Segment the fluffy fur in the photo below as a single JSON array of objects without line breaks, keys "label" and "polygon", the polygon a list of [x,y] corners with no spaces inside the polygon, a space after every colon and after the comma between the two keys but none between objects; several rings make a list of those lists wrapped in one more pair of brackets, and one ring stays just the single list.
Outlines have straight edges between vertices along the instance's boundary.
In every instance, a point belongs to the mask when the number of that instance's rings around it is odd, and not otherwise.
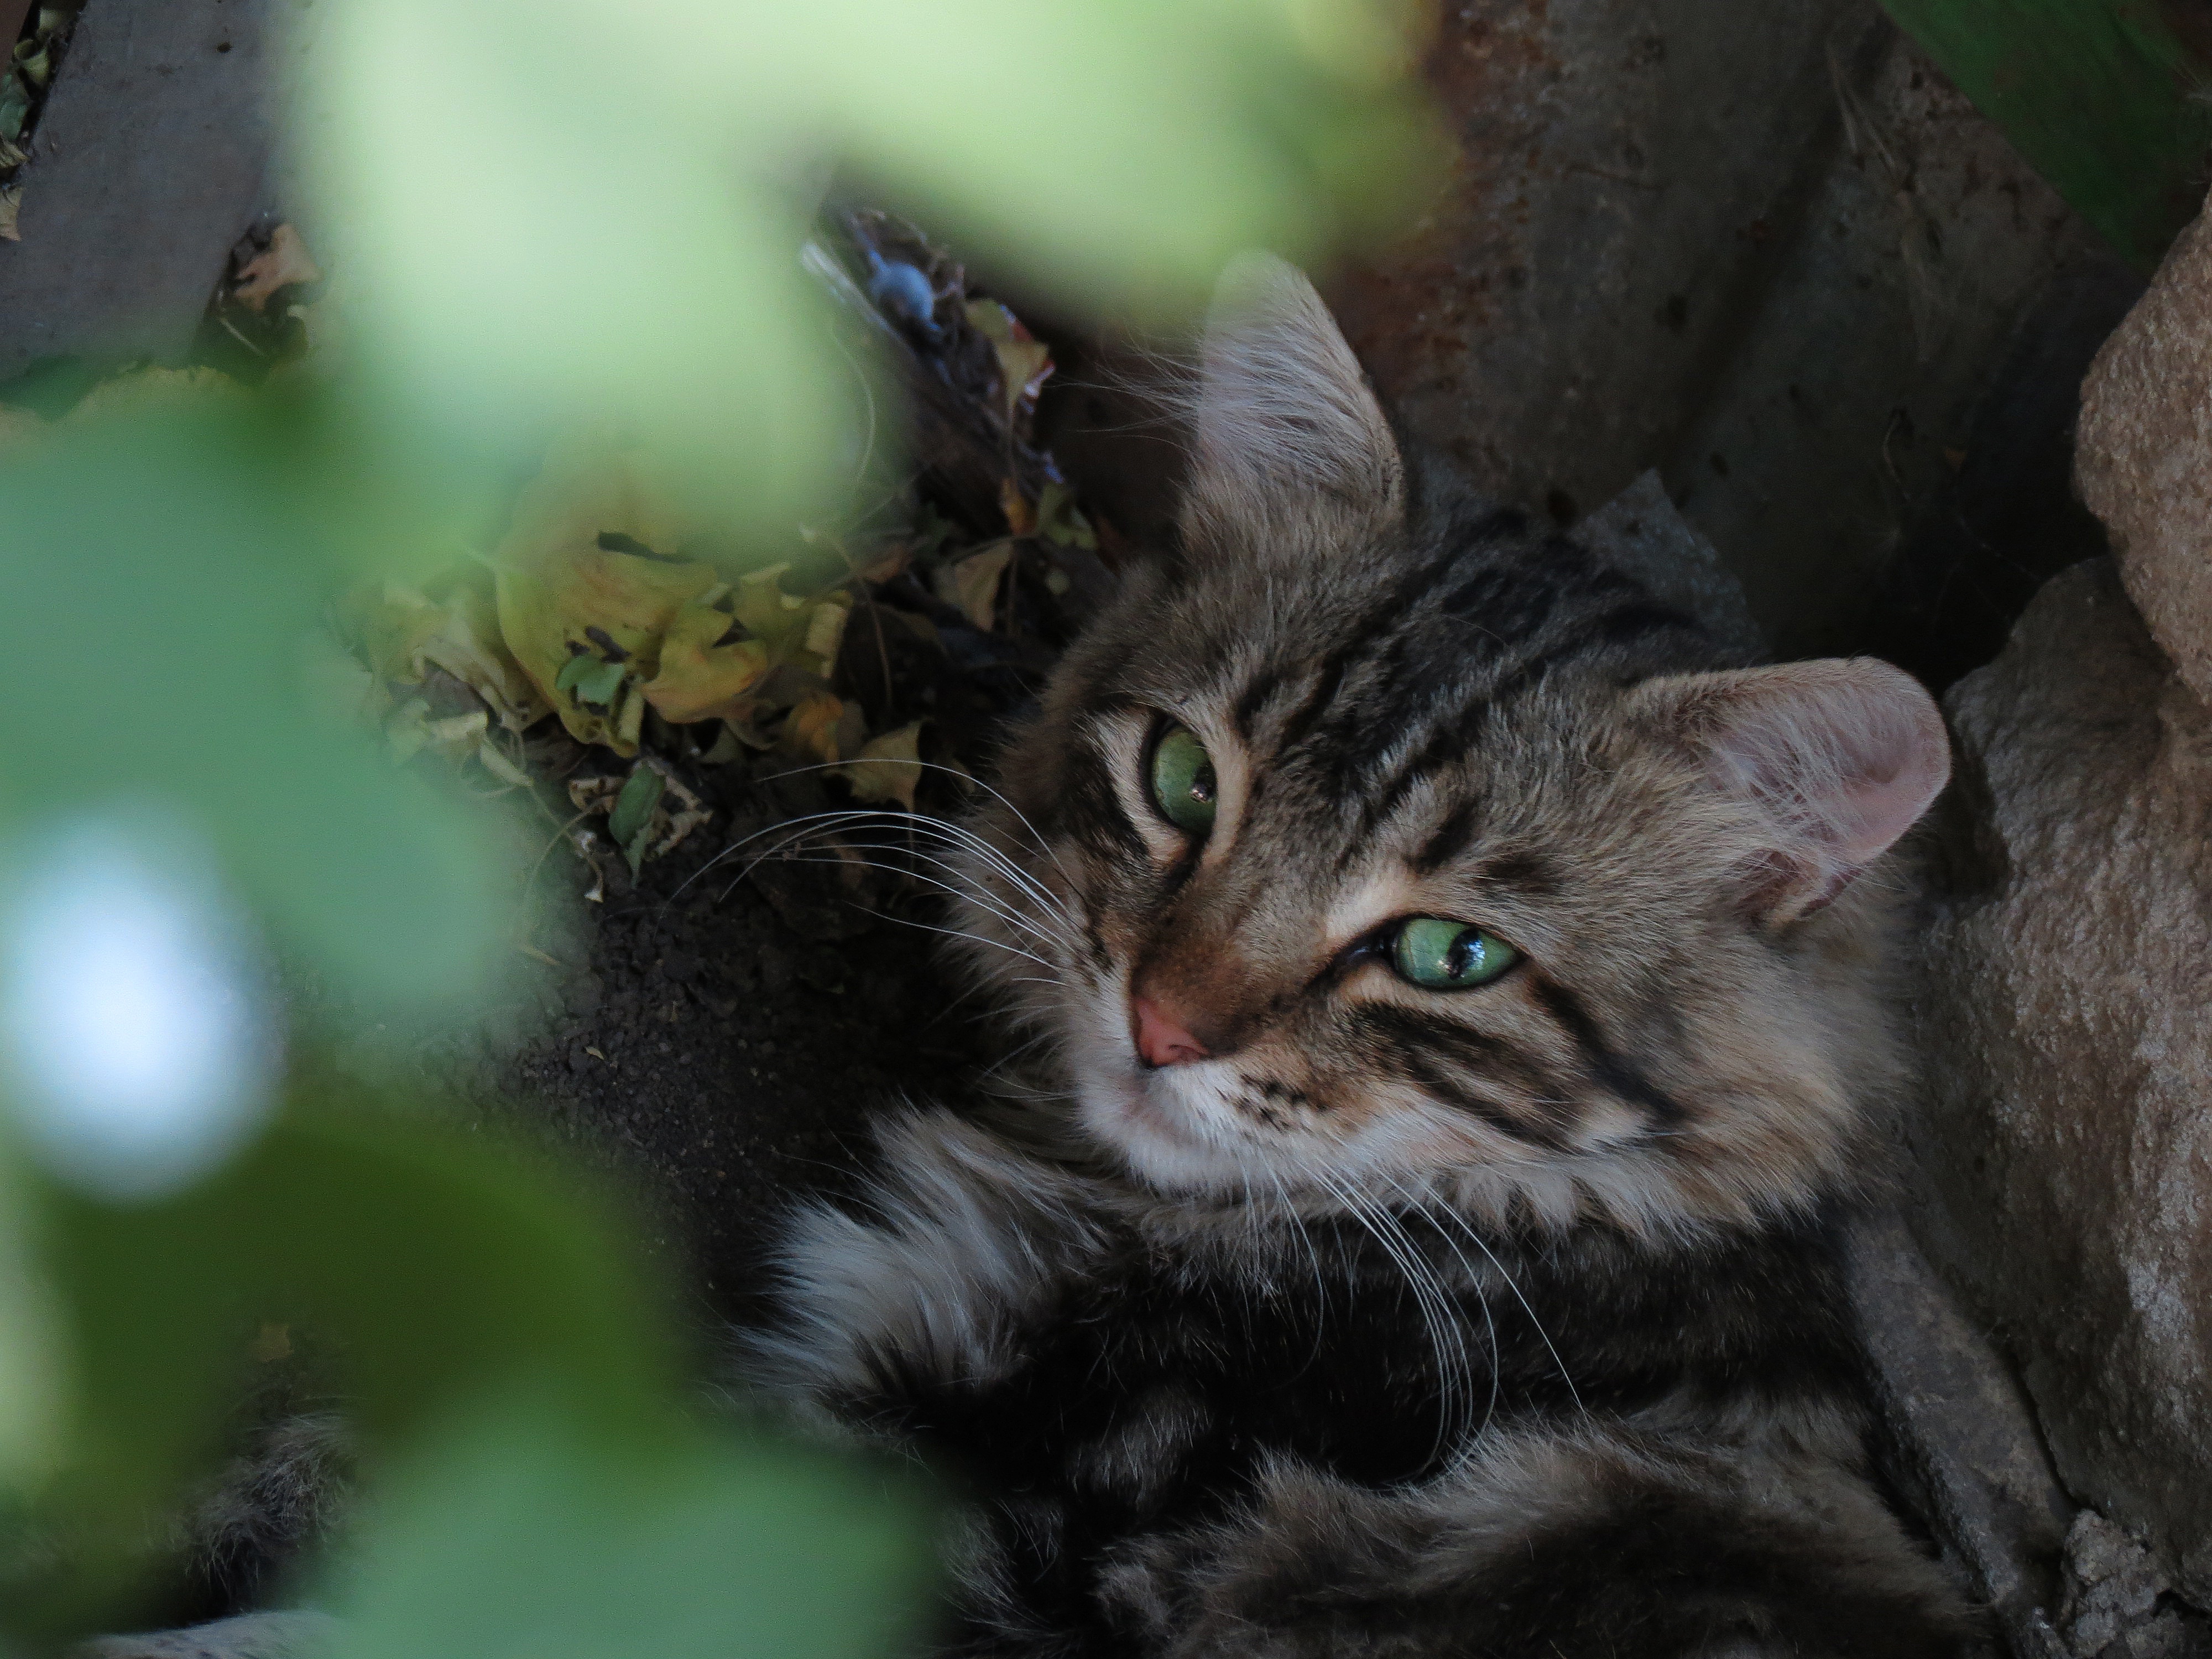
[{"label": "fluffy fur", "polygon": [[[1320,301],[1286,267],[1249,260],[1225,283],[1193,407],[1197,465],[1177,550],[1133,573],[1010,746],[993,804],[952,842],[966,959],[1036,1054],[1036,1095],[1019,1109],[900,1117],[865,1202],[805,1210],[789,1232],[782,1322],[750,1339],[760,1380],[850,1426],[921,1449],[974,1483],[951,1647],[976,1655],[1930,1655],[1957,1651],[1966,1614],[1870,1486],[1837,1231],[1864,1187],[1871,1126],[1899,1073],[1880,999],[1889,924],[1882,858],[1944,782],[1947,747],[1926,694],[1878,663],[1748,666],[1587,551],[1407,463]],[[1476,922],[1518,947],[1518,965],[1477,990],[1427,991],[1390,971],[1392,930],[1411,915]],[[1179,831],[1150,797],[1150,756],[1170,724],[1198,736],[1219,780],[1211,830]],[[1138,997],[1189,1035],[1182,1064],[1147,1065],[1132,1024]]]}]

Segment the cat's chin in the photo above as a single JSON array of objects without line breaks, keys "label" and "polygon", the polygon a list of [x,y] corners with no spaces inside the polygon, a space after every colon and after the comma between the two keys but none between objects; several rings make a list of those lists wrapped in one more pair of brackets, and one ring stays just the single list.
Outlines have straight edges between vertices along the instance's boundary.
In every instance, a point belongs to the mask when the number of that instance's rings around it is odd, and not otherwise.
[{"label": "cat's chin", "polygon": [[1170,1097],[1153,1079],[1138,1073],[1121,1079],[1090,1082],[1079,1093],[1079,1113],[1085,1132],[1119,1157],[1134,1176],[1158,1190],[1170,1192],[1206,1193],[1240,1188],[1249,1179],[1246,1158],[1206,1133],[1190,1106]]}]

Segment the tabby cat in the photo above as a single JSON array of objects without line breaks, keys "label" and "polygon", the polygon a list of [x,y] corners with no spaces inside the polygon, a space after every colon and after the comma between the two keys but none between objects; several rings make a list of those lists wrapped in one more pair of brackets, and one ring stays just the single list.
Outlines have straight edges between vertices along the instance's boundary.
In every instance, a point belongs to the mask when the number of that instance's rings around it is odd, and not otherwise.
[{"label": "tabby cat", "polygon": [[973,1483],[950,1649],[975,1655],[1936,1656],[1972,1639],[1969,1611],[1882,1504],[1867,1470],[1859,1358],[1838,1267],[1838,1231],[1868,1192],[1876,1121],[1899,1075],[1881,995],[1895,898],[1884,857],[1946,782],[1948,746],[1930,699],[1902,672],[1869,659],[1752,666],[1584,550],[1407,459],[1319,298],[1289,267],[1255,257],[1225,282],[1192,396],[1195,466],[1172,553],[1130,573],[1124,593],[1068,655],[955,860],[963,951],[1042,1058],[1042,1091],[997,1115],[916,1111],[890,1123],[864,1202],[805,1207],[789,1227],[780,1322],[749,1339],[756,1376],[810,1407],[922,1453]]},{"label": "tabby cat", "polygon": [[[1839,1230],[1868,1194],[1878,1115],[1899,1073],[1881,999],[1893,899],[1883,859],[1946,781],[1948,742],[1929,698],[1899,671],[1863,659],[1750,667],[1620,573],[1407,459],[1318,297],[1288,266],[1255,257],[1225,282],[1192,398],[1195,465],[1172,554],[1134,569],[1010,744],[993,802],[971,827],[941,826],[967,963],[1039,1056],[1040,1091],[1017,1109],[896,1116],[861,1200],[803,1206],[789,1224],[777,1319],[744,1339],[753,1379],[812,1413],[920,1452],[973,1484],[947,1648],[970,1656],[1554,1659],[1952,1655],[1974,1638],[1968,1610],[1884,1507],[1868,1474],[1857,1349],[1838,1261]],[[316,1615],[276,1615],[100,1646],[104,1659],[295,1654],[327,1638]]]}]

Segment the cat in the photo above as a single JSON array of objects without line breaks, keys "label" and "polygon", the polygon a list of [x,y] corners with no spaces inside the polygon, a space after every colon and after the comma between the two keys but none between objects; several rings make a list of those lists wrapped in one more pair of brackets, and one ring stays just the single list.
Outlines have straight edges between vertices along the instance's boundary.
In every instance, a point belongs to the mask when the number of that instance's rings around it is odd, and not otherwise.
[{"label": "cat", "polygon": [[[1067,653],[969,824],[915,823],[943,840],[961,962],[1004,1011],[1039,1085],[1023,1101],[890,1114],[859,1198],[799,1201],[785,1227],[772,1316],[737,1339],[749,1384],[833,1433],[890,1442],[966,1483],[944,1650],[981,1659],[1106,1656],[1935,1659],[1976,1643],[1976,1615],[1885,1506],[1869,1469],[1860,1356],[1838,1260],[1842,1227],[1875,1194],[1881,1114],[1902,1079],[1882,990],[1898,906],[1893,848],[1945,784],[1949,749],[1931,700],[1903,672],[1867,659],[1759,666],[1577,545],[1468,492],[1400,443],[1317,294],[1290,266],[1252,255],[1224,278],[1189,397],[1194,458],[1174,546],[1127,570],[1121,593]],[[100,1659],[295,1659],[327,1635],[277,1617],[106,1644]]]},{"label": "cat", "polygon": [[919,1452],[969,1483],[946,1650],[975,1656],[1942,1656],[1975,1643],[1975,1614],[1885,1506],[1869,1469],[1860,1355],[1838,1261],[1841,1228],[1875,1191],[1881,1116],[1901,1078],[1882,997],[1898,908],[1894,847],[1947,782],[1949,747],[1931,699],[1901,671],[1863,659],[1756,666],[1621,574],[1402,447],[1318,295],[1288,265],[1253,255],[1224,278],[1190,396],[1194,462],[1172,549],[1134,568],[1007,744],[996,791],[948,858],[962,958],[1036,1055],[1040,1086],[1018,1105],[893,1117],[862,1199],[800,1206],[783,1242],[778,1316],[744,1340],[753,1377],[809,1414]]}]

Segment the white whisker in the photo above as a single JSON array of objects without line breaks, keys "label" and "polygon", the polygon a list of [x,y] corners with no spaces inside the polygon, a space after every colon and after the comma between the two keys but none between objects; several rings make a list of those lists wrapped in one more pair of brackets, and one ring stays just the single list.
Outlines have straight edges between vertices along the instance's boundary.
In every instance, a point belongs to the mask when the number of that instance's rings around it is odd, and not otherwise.
[{"label": "white whisker", "polygon": [[1550,1354],[1564,1383],[1578,1409],[1586,1419],[1590,1415],[1563,1360],[1534,1309],[1509,1270],[1472,1223],[1451,1208],[1448,1202],[1440,1204],[1438,1213],[1453,1220],[1491,1262],[1528,1316]]}]

